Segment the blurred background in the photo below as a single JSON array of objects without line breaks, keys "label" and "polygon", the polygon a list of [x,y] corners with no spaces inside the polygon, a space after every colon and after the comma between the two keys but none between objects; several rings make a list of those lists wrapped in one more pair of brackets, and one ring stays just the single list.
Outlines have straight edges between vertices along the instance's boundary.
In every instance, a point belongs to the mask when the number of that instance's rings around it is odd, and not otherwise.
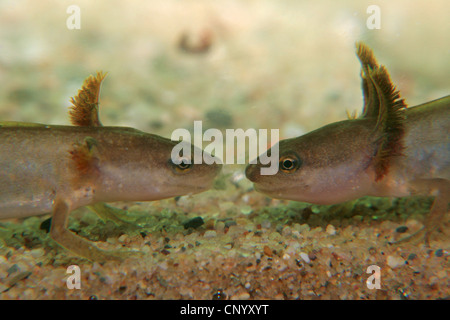
[{"label": "blurred background", "polygon": [[[193,120],[204,120],[204,128],[280,128],[280,138],[299,135],[333,121],[346,119],[346,112],[360,111],[362,106],[359,72],[360,66],[355,53],[355,41],[365,41],[373,50],[380,63],[386,65],[394,82],[410,106],[449,94],[450,82],[450,38],[449,2],[445,0],[429,2],[423,0],[369,1],[299,1],[175,0],[131,2],[120,1],[0,0],[0,120],[29,121],[51,124],[68,124],[67,110],[70,97],[75,95],[86,77],[100,70],[108,72],[101,94],[101,118],[104,125],[129,126],[168,137],[175,128],[193,128]],[[366,13],[370,4],[380,7],[380,29],[369,29],[365,23],[373,13]],[[69,29],[66,24],[72,20],[74,12],[67,10],[72,5],[79,7],[79,29]]]}]

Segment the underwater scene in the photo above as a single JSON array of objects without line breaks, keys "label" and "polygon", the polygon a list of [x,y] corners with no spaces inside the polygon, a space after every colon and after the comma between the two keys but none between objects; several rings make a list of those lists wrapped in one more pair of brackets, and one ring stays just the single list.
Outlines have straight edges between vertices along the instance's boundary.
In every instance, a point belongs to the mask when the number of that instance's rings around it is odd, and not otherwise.
[{"label": "underwater scene", "polygon": [[[175,0],[135,2],[111,1],[0,0],[0,300],[450,300],[450,135],[450,26],[448,1],[331,1],[301,1]],[[202,309],[185,310],[180,314],[199,314]]]}]

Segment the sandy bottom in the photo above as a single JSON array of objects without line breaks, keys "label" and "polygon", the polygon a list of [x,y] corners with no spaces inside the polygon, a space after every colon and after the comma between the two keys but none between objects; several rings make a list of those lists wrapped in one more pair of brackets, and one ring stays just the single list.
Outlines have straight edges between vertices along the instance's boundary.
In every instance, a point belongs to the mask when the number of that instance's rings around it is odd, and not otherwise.
[{"label": "sandy bottom", "polygon": [[[212,190],[202,194],[169,200],[129,205],[117,203],[117,207],[128,209],[127,219],[140,227],[118,226],[110,222],[104,223],[86,209],[76,210],[70,223],[70,230],[97,243],[99,247],[108,250],[140,251],[143,255],[129,258],[122,262],[109,261],[101,264],[75,257],[52,241],[44,229],[47,217],[34,217],[20,221],[3,222],[0,252],[0,299],[341,299],[446,299],[450,298],[449,267],[449,222],[447,218],[440,231],[434,233],[429,247],[418,237],[405,243],[390,244],[420,229],[432,200],[425,198],[394,199],[364,198],[351,203],[334,206],[314,206],[300,203],[272,200],[254,192],[245,180],[236,182],[235,178],[223,179],[227,190]],[[66,273],[69,265],[78,265],[80,272],[81,289],[69,289],[66,282],[73,273]],[[369,289],[367,283],[376,284],[370,266],[380,267],[379,289]],[[223,201],[224,192],[229,192],[234,201]]]}]

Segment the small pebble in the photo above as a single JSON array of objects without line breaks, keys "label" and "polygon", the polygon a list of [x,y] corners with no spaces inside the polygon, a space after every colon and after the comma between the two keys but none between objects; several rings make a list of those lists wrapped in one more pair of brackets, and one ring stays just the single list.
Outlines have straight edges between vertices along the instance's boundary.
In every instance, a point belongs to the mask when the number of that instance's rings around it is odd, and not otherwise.
[{"label": "small pebble", "polygon": [[442,257],[444,253],[443,250],[444,249],[439,249],[435,251],[435,256],[438,257]]},{"label": "small pebble", "polygon": [[252,213],[253,211],[251,207],[247,205],[247,206],[242,207],[241,209],[241,213],[245,215],[248,215]]},{"label": "small pebble", "polygon": [[326,232],[330,235],[334,235],[336,234],[336,230],[334,226],[330,224],[326,227]]},{"label": "small pebble", "polygon": [[38,249],[34,249],[30,251],[32,257],[34,258],[38,258],[42,257],[45,253],[45,250],[42,248],[36,248]]},{"label": "small pebble", "polygon": [[300,247],[300,243],[296,242],[290,244],[286,247],[285,252],[289,254],[296,254],[296,253]]},{"label": "small pebble", "polygon": [[217,236],[217,234],[215,230],[208,230],[204,233],[204,237],[207,238],[213,238]]},{"label": "small pebble", "polygon": [[124,234],[122,234],[118,239],[119,242],[123,243],[127,241],[128,237],[128,235]]},{"label": "small pebble", "polygon": [[215,226],[215,222],[217,222],[213,219],[208,219],[210,220],[207,220],[204,226],[205,228],[206,229],[211,230],[216,228],[214,228]]},{"label": "small pebble", "polygon": [[271,228],[271,222],[269,220],[265,220],[261,223],[261,227],[267,229]]},{"label": "small pebble", "polygon": [[170,253],[170,251],[166,249],[164,249],[160,251],[163,255],[169,255]]},{"label": "small pebble", "polygon": [[415,260],[413,259],[417,258],[417,254],[412,253],[408,256],[408,260]]},{"label": "small pebble", "polygon": [[224,232],[225,227],[225,223],[223,221],[219,221],[215,224],[215,228],[217,232]]},{"label": "small pebble", "polygon": [[273,254],[271,249],[269,248],[271,247],[265,246],[264,247],[264,254],[270,257],[272,257]]},{"label": "small pebble", "polygon": [[27,277],[33,273],[29,271],[23,271],[12,277],[8,282],[8,284],[10,287],[15,285],[18,282],[24,279],[29,278]]},{"label": "small pebble", "polygon": [[405,233],[408,229],[408,227],[406,226],[401,226],[397,228],[396,231],[398,233]]},{"label": "small pebble", "polygon": [[241,293],[237,295],[232,297],[232,300],[248,300],[250,298],[250,294],[248,292],[244,292],[242,293]]},{"label": "small pebble", "polygon": [[310,226],[307,224],[304,224],[300,225],[300,226],[298,231],[302,234],[310,231]]},{"label": "small pebble", "polygon": [[191,228],[195,229],[203,225],[204,223],[204,221],[202,217],[195,217],[183,223],[184,228],[187,229]]},{"label": "small pebble", "polygon": [[308,254],[304,252],[302,252],[301,251],[300,256],[303,260],[304,262],[309,264],[311,261]]},{"label": "small pebble", "polygon": [[292,232],[292,231],[291,227],[287,226],[286,226],[282,228],[281,232],[282,236],[286,237],[290,235]]},{"label": "small pebble", "polygon": [[227,220],[225,223],[225,228],[228,228],[232,226],[236,226],[237,224],[235,220]]},{"label": "small pebble", "polygon": [[391,255],[387,257],[387,264],[393,269],[394,269],[400,266],[404,265],[405,262],[403,258],[396,256],[391,256]]}]

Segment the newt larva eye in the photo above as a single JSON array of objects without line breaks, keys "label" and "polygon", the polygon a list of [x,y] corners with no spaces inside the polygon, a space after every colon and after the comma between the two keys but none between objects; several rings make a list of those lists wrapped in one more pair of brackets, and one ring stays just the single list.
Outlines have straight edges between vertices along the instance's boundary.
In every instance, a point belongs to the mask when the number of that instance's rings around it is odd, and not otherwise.
[{"label": "newt larva eye", "polygon": [[173,167],[174,167],[177,172],[185,172],[192,168],[193,165],[192,164],[189,158],[183,157],[179,159],[178,159],[177,163],[174,163],[171,159],[170,162]]},{"label": "newt larva eye", "polygon": [[177,165],[178,168],[182,170],[186,170],[192,167],[192,164],[187,161],[183,159],[181,163]]},{"label": "newt larva eye", "polygon": [[300,166],[301,162],[299,158],[295,156],[285,156],[281,158],[279,162],[279,166],[282,171],[286,173],[292,173],[296,171]]}]

